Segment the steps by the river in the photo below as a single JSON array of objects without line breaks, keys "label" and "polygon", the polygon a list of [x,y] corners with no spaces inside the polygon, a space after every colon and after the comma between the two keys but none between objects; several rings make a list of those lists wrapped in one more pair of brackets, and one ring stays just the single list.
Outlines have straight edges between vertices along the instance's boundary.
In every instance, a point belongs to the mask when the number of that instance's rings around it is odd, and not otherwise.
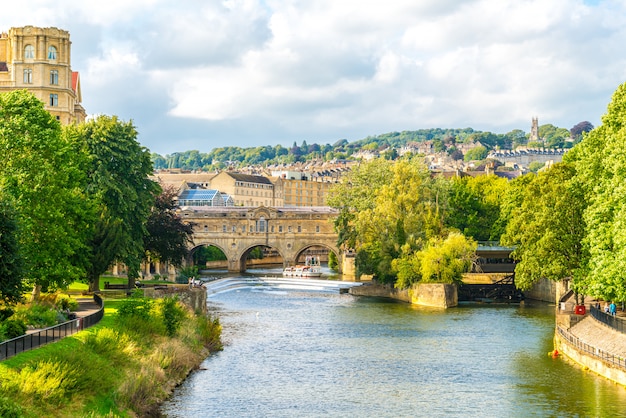
[{"label": "steps by the river", "polygon": [[359,282],[350,282],[331,280],[325,280],[305,278],[264,277],[249,277],[251,278],[240,277],[236,278],[224,278],[211,281],[204,284],[204,286],[207,290],[207,296],[210,297],[217,294],[243,288],[263,288],[267,289],[302,290],[342,293],[347,293],[350,288],[363,285]]}]

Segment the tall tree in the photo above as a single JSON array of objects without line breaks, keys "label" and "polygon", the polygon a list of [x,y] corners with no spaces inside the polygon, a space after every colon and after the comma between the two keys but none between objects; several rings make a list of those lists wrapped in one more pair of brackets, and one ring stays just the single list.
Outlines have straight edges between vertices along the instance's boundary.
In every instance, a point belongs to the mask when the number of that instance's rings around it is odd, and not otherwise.
[{"label": "tall tree", "polygon": [[79,167],[84,155],[74,151],[61,135],[61,126],[34,95],[22,90],[0,95],[0,149],[3,159],[0,169],[0,189],[15,202],[15,209],[18,215],[20,232],[19,243],[24,255],[24,276],[34,287],[36,297],[40,289],[61,287],[84,276],[85,254],[89,253],[85,244],[92,216],[84,191],[85,177]]},{"label": "tall tree", "polygon": [[445,219],[446,225],[451,228],[457,229],[466,236],[478,241],[498,240],[504,231],[499,222],[500,214],[500,205],[509,185],[507,180],[493,175],[473,177],[457,177],[452,179],[450,183],[450,194]]},{"label": "tall tree", "polygon": [[410,160],[401,160],[395,163],[380,159],[363,164],[350,174],[332,193],[330,204],[340,209],[340,213],[335,222],[335,227],[339,234],[339,244],[357,250],[356,263],[357,275],[372,274],[381,282],[395,282],[397,272],[394,268],[394,260],[421,250],[430,239],[441,235],[444,229],[440,207],[445,207],[447,192],[442,179],[432,179],[422,160],[418,158]]},{"label": "tall tree", "polygon": [[161,190],[157,183],[148,178],[153,172],[149,151],[137,142],[137,131],[131,122],[120,121],[116,116],[107,116],[103,115],[89,121],[82,125],[68,128],[73,131],[71,136],[82,146],[89,158],[85,168],[88,178],[87,193],[97,206],[99,215],[91,242],[91,268],[88,279],[91,291],[99,290],[99,276],[115,261],[123,262],[128,268],[129,283],[139,276],[140,263],[144,255],[144,238],[147,234],[146,225],[156,194]]},{"label": "tall tree", "polygon": [[585,210],[584,217],[588,230],[585,241],[590,253],[588,283],[588,295],[622,301],[626,301],[626,229],[624,225],[626,214],[626,83],[617,88],[608,107],[608,111],[602,118],[602,124],[584,136],[583,140],[567,154],[565,160],[575,163],[582,192],[588,200],[588,206]]},{"label": "tall tree", "polygon": [[585,206],[584,194],[576,181],[574,166],[565,164],[557,164],[549,170],[538,174],[529,174],[512,186],[512,193],[516,195],[517,205],[512,210],[506,231],[502,238],[502,244],[516,246],[511,256],[518,261],[515,269],[516,285],[522,289],[528,289],[540,279],[545,278],[556,281],[571,277],[574,288],[584,293],[583,287],[587,258],[587,252],[582,243],[586,232],[583,217]]},{"label": "tall tree", "polygon": [[162,186],[162,192],[156,197],[155,202],[147,221],[146,227],[148,233],[145,240],[145,245],[146,255],[151,259],[157,259],[175,266],[180,266],[189,252],[189,246],[192,242],[193,230],[193,225],[184,222],[177,212],[177,205],[175,200],[177,193],[175,187]]}]

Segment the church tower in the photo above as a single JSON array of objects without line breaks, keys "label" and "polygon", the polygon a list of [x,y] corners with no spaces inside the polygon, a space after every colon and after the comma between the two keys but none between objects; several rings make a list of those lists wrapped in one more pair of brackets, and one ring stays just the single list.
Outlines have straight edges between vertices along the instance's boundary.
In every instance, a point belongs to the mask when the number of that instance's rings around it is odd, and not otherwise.
[{"label": "church tower", "polygon": [[529,142],[536,142],[540,140],[538,130],[538,118],[533,116],[532,121],[531,129],[530,133]]}]

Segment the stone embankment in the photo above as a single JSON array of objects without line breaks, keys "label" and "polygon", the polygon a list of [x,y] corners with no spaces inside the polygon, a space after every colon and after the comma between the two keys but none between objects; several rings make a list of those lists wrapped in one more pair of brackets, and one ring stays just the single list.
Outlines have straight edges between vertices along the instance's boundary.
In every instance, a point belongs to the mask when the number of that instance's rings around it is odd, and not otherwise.
[{"label": "stone embankment", "polygon": [[[589,312],[589,305],[584,315],[577,315],[564,304],[560,305],[557,313],[555,339],[555,348],[561,354],[585,368],[619,384],[626,386],[626,334],[625,334],[593,317]],[[599,315],[605,315],[602,311]]]},{"label": "stone embankment", "polygon": [[358,287],[354,287],[349,290],[350,294],[357,296],[384,297],[423,306],[427,306],[441,308],[450,308],[458,305],[458,295],[456,286],[448,284],[436,284],[432,283],[415,285],[409,289],[397,289],[392,286],[384,285],[371,282]]}]

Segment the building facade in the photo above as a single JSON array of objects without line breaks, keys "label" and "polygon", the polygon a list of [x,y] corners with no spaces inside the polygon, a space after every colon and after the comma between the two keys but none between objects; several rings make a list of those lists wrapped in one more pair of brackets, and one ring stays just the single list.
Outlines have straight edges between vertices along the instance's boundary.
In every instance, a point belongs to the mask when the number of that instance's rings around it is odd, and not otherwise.
[{"label": "building facade", "polygon": [[26,89],[44,103],[44,108],[63,124],[80,123],[86,119],[86,113],[81,103],[82,99],[79,73],[71,70],[71,45],[69,32],[54,27],[44,28],[26,26],[18,28],[11,28],[7,33],[0,33],[0,93],[20,89]]},{"label": "building facade", "polygon": [[211,179],[211,188],[216,189],[231,196],[236,206],[245,206],[252,207],[256,206],[275,207],[280,207],[284,205],[282,199],[275,197],[274,189],[274,185],[267,177],[261,176],[223,171]]}]

